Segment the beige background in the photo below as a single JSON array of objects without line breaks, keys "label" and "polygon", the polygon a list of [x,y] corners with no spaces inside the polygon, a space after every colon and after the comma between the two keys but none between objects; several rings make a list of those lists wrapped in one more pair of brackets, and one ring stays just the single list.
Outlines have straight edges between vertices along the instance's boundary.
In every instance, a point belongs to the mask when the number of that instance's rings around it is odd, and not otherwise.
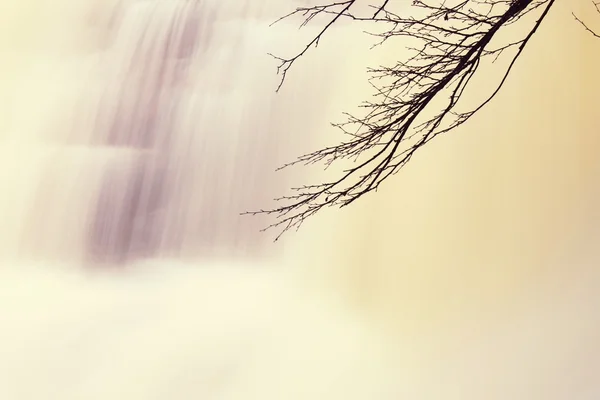
[{"label": "beige background", "polygon": [[[239,337],[254,338],[255,331],[286,332],[275,340],[256,339],[267,356],[256,365],[242,363],[244,374],[226,382],[230,399],[365,399],[377,392],[382,380],[398,386],[404,399],[598,399],[600,317],[598,313],[598,202],[600,170],[596,155],[599,142],[596,100],[600,87],[598,50],[600,43],[576,24],[569,12],[575,7],[600,28],[600,19],[584,1],[558,0],[498,97],[464,128],[433,141],[377,193],[343,211],[328,211],[286,238],[287,260],[306,293],[289,304],[272,272],[252,278],[237,270],[161,280],[143,275],[142,283],[64,277],[46,269],[44,273],[3,264],[0,309],[0,346],[0,392],[27,394],[26,399],[68,399],[132,399],[168,398],[176,371],[185,371],[179,392],[183,397],[205,395],[203,384],[186,386],[186,379],[235,359]],[[67,97],[78,88],[58,85],[70,80],[21,87],[22,67],[38,64],[48,54],[96,45],[94,32],[73,36],[74,25],[92,3],[69,0],[56,2],[0,0],[0,45],[4,61],[0,74],[1,133],[18,126],[25,135],[35,132],[54,116],[53,95],[58,92]],[[281,104],[295,106],[278,110],[277,120],[290,122],[285,138],[297,146],[309,135],[318,143],[337,140],[327,124],[368,95],[363,68],[382,59],[394,59],[402,48],[392,45],[379,52],[366,53],[367,37],[340,29],[292,71]],[[23,148],[1,159],[4,193],[11,188],[25,192],[38,166],[21,162],[30,150]],[[27,206],[17,199],[0,199],[4,219],[0,239],[5,248],[12,246]],[[342,310],[327,308],[322,296],[335,295],[356,320],[347,324]],[[375,348],[397,361],[396,369],[378,361]],[[139,317],[146,325],[131,334],[127,324]],[[17,99],[32,99],[28,107],[11,108]],[[272,46],[283,46],[286,36],[277,36]],[[268,317],[275,303],[279,319]],[[58,216],[70,211],[57,207]]]}]

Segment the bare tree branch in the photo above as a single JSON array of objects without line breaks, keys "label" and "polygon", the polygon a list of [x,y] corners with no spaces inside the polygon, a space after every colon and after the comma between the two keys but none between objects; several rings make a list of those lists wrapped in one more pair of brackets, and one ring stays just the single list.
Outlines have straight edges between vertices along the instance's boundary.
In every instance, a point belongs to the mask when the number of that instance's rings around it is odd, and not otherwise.
[{"label": "bare tree branch", "polygon": [[[599,34],[594,30],[590,28],[587,24],[574,13],[572,13],[573,16],[577,22],[581,24],[584,28],[586,30],[590,33],[597,38],[600,38],[600,34]],[[592,3],[598,13],[600,13],[600,1],[592,1]]]},{"label": "bare tree branch", "polygon": [[[327,168],[346,160],[351,166],[341,171],[337,178],[327,182],[293,188],[293,194],[276,199],[282,205],[271,209],[250,212],[246,214],[273,214],[277,220],[265,229],[277,227],[281,229],[277,239],[287,230],[300,227],[304,221],[327,206],[345,207],[372,191],[376,191],[382,182],[400,170],[413,156],[415,152],[435,137],[459,127],[492,100],[504,84],[515,63],[554,4],[554,0],[414,0],[404,16],[391,11],[389,0],[383,0],[370,7],[371,13],[363,15],[355,11],[361,0],[349,0],[308,7],[300,7],[281,19],[303,15],[302,27],[319,15],[331,17],[322,30],[295,56],[288,58],[276,57],[280,62],[278,71],[281,75],[280,89],[291,66],[311,48],[316,47],[323,36],[338,20],[347,19],[354,23],[375,23],[381,30],[369,33],[379,39],[378,45],[394,39],[403,39],[411,55],[392,66],[383,66],[370,69],[370,82],[375,92],[371,101],[364,102],[361,106],[365,113],[361,116],[348,115],[348,121],[334,125],[348,137],[347,141],[306,154],[283,166],[321,164]],[[499,81],[486,97],[475,106],[467,107],[460,102],[484,62],[494,63],[506,55],[506,63]],[[502,39],[500,33],[504,34],[513,23],[522,29],[515,40]]]}]

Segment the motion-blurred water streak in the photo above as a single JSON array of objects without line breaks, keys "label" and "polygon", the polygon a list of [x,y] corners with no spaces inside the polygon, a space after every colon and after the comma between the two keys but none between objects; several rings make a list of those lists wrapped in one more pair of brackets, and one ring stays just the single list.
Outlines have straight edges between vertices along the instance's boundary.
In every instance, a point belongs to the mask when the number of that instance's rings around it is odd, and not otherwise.
[{"label": "motion-blurred water streak", "polygon": [[[281,173],[276,174],[287,140],[281,118],[273,116],[282,98],[276,98],[274,65],[266,53],[275,45],[264,33],[278,8],[272,1],[122,0],[107,2],[87,1],[70,9],[69,30],[55,38],[50,49],[43,37],[61,31],[54,25],[37,27],[40,37],[32,41],[29,58],[14,51],[11,55],[25,66],[12,75],[14,95],[9,104],[15,112],[4,131],[0,186],[4,195],[0,205],[4,224],[1,231],[4,256],[92,263],[124,264],[131,260],[165,256],[193,259],[219,256],[240,257],[263,255],[273,251],[264,249],[272,238],[258,232],[267,222],[264,218],[240,216],[240,212],[262,208],[284,189]],[[11,50],[23,50],[15,42]]]}]

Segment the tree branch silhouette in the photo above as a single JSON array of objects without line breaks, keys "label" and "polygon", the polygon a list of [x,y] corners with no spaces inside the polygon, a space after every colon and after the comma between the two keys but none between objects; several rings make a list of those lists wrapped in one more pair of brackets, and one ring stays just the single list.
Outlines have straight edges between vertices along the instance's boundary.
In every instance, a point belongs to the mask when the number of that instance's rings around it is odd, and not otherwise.
[{"label": "tree branch silhouette", "polygon": [[[574,13],[572,13],[572,14],[576,21],[584,27],[584,29],[590,33],[597,38],[600,38],[600,34],[597,33],[597,31],[591,28],[581,19]],[[600,1],[591,1],[592,4],[595,8],[596,12],[600,14]]]},{"label": "tree branch silhouette", "polygon": [[[348,0],[315,6],[300,7],[277,21],[301,15],[301,26],[307,25],[318,16],[328,17],[328,21],[316,36],[311,39],[299,53],[289,58],[274,56],[279,62],[278,73],[282,76],[277,91],[281,88],[291,67],[312,48],[316,47],[327,32],[340,20],[345,19],[355,24],[368,24],[380,30],[367,33],[379,39],[376,46],[398,38],[405,40],[410,55],[391,66],[383,66],[369,69],[370,83],[374,91],[373,99],[362,104],[363,116],[348,115],[345,122],[334,124],[348,139],[336,145],[323,148],[301,156],[280,168],[298,165],[322,164],[325,168],[347,162],[351,165],[342,170],[336,178],[325,182],[292,188],[292,194],[276,199],[279,205],[275,208],[249,212],[245,214],[270,214],[276,216],[276,221],[264,229],[280,228],[276,240],[285,232],[292,228],[299,228],[305,220],[327,207],[345,207],[378,188],[380,184],[405,166],[418,150],[435,137],[453,130],[466,122],[493,99],[505,83],[516,62],[555,2],[550,0],[416,0],[401,13],[392,11],[389,0],[370,5],[368,14],[357,11],[366,1]],[[506,59],[506,65],[500,68],[498,81],[485,97],[474,106],[461,108],[461,101],[485,62],[495,63],[500,59]],[[523,30],[513,40],[501,38],[512,24]]]}]

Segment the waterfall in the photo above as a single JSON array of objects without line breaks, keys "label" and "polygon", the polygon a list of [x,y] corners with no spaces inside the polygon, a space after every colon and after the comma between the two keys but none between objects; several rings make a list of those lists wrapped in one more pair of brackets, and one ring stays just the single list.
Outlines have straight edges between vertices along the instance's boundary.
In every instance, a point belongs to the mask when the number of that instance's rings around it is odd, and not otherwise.
[{"label": "waterfall", "polygon": [[[268,223],[264,218],[240,216],[241,212],[261,208],[284,189],[284,176],[273,172],[280,163],[286,138],[273,115],[276,103],[273,66],[266,54],[264,30],[273,14],[262,2],[229,2],[190,0],[125,0],[82,6],[74,18],[70,34],[84,36],[80,41],[66,42],[59,52],[39,52],[22,76],[13,105],[24,113],[15,117],[4,139],[8,155],[21,151],[18,157],[4,157],[3,192],[11,194],[2,203],[3,220],[13,224],[2,231],[7,256],[91,264],[123,264],[133,260],[157,257],[199,258],[260,256],[272,252],[271,237],[258,232]],[[16,178],[9,170],[31,175]],[[30,93],[41,93],[40,98],[31,98]]]}]

